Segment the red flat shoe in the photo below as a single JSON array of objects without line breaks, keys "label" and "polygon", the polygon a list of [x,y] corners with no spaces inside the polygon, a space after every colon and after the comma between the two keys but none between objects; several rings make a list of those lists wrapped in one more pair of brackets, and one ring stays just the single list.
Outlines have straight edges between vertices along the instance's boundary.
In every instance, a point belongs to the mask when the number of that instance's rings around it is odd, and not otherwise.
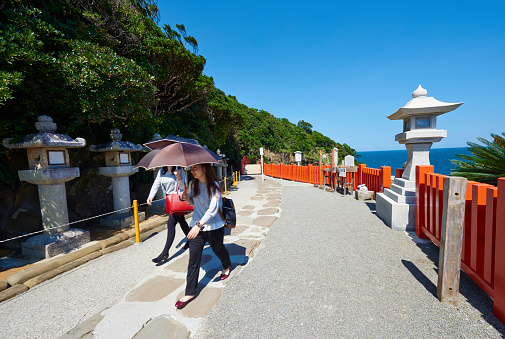
[{"label": "red flat shoe", "polygon": [[231,273],[232,269],[232,265],[230,265],[228,274],[221,274],[220,276],[220,280],[224,280],[228,278]]},{"label": "red flat shoe", "polygon": [[175,306],[177,309],[181,309],[183,308],[190,302],[196,298],[196,295],[193,296],[193,297],[186,301],[182,301],[178,300],[175,305]]}]

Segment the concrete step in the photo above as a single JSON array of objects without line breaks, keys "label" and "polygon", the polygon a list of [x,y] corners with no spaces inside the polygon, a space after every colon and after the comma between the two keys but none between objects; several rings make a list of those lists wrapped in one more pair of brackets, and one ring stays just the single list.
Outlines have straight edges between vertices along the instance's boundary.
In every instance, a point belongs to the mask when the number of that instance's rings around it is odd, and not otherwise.
[{"label": "concrete step", "polygon": [[409,188],[407,188],[394,184],[391,185],[391,190],[401,195],[408,196],[415,196],[415,189]]},{"label": "concrete step", "polygon": [[415,196],[407,196],[399,194],[396,192],[390,189],[386,189],[385,191],[384,189],[384,195],[385,195],[390,199],[397,203],[410,204],[415,204]]},{"label": "concrete step", "polygon": [[415,181],[408,180],[401,178],[395,178],[394,183],[395,184],[402,187],[409,188],[414,188],[415,190]]}]

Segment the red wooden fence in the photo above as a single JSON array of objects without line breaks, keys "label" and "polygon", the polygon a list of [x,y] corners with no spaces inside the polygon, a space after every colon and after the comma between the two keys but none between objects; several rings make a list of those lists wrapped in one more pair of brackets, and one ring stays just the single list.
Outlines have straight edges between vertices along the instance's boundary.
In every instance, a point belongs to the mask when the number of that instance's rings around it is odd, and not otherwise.
[{"label": "red wooden fence", "polygon": [[[324,176],[322,170],[331,167],[329,166],[321,166],[321,171],[318,166],[307,165],[309,166],[285,165],[264,164],[264,174],[274,177],[284,179],[315,184],[323,184],[333,187],[333,183],[330,176]],[[361,184],[366,184],[367,188],[377,193],[379,192],[383,192],[385,188],[389,188],[391,184],[391,167],[384,166],[379,169],[368,168],[363,164],[358,166],[358,172],[355,174],[354,185],[353,189],[357,189],[357,186]],[[351,183],[351,173],[347,173],[346,181]]]},{"label": "red wooden fence", "polygon": [[385,192],[383,189],[390,188],[391,182],[391,168],[387,166],[383,166],[379,169],[369,168],[364,164],[358,165],[357,182],[356,187],[361,184],[365,184],[369,191],[374,191],[374,199],[376,194],[377,193]]},{"label": "red wooden fence", "polygon": [[[501,322],[505,324],[505,178],[499,178],[497,187],[472,181],[467,182],[465,214],[465,221],[463,237],[461,267],[488,295],[494,299],[494,314]],[[443,186],[447,176],[434,173],[434,166],[417,166],[416,171],[416,218],[415,229],[418,237],[431,239],[434,243],[440,246],[443,207]]]}]

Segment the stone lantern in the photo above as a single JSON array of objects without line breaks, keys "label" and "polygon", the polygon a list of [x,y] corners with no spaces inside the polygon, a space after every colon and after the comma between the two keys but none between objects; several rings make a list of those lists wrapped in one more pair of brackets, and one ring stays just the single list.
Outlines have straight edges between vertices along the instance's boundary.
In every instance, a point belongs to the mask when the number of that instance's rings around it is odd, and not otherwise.
[{"label": "stone lantern", "polygon": [[[112,129],[110,136],[112,141],[103,143],[97,146],[93,145],[89,146],[90,151],[97,152],[105,152],[105,157],[106,167],[99,167],[99,174],[112,178],[113,196],[113,204],[115,213],[100,220],[100,224],[106,227],[120,229],[128,227],[134,224],[134,218],[133,213],[130,209],[131,205],[130,195],[129,176],[139,171],[133,167],[130,153],[134,151],[140,151],[144,148],[140,145],[135,145],[130,142],[121,141],[122,135],[118,129]],[[145,212],[139,212],[139,221],[145,220]]]},{"label": "stone lantern", "polygon": [[223,173],[222,169],[224,165],[223,166],[222,160],[221,153],[220,149],[217,149],[216,153],[219,157],[220,159],[218,163],[216,164],[212,164],[216,167],[217,171],[217,174],[218,180],[222,180],[223,178]]},{"label": "stone lantern", "polygon": [[220,161],[222,169],[224,170],[223,177],[226,178],[227,176],[227,168],[228,166],[227,161],[229,160],[224,153],[220,154],[219,155],[221,159]]},{"label": "stone lantern", "polygon": [[391,120],[403,120],[403,132],[396,135],[395,140],[406,146],[408,157],[402,178],[395,178],[391,188],[377,194],[376,205],[377,215],[389,226],[396,230],[414,230],[415,226],[415,173],[417,165],[430,165],[429,152],[433,143],[438,142],[447,137],[447,130],[436,130],[436,120],[438,116],[454,110],[464,103],[446,103],[427,96],[427,91],[420,86],[412,93],[413,99],[387,118]]},{"label": "stone lantern", "polygon": [[70,167],[69,157],[67,148],[76,148],[86,146],[86,141],[81,138],[73,139],[66,135],[55,133],[57,126],[49,116],[39,116],[35,126],[39,133],[25,136],[20,142],[10,144],[10,138],[4,139],[2,143],[7,148],[27,148],[29,170],[19,170],[18,174],[21,181],[25,181],[37,185],[41,210],[42,224],[45,233],[33,237],[22,243],[22,253],[28,257],[41,258],[48,258],[64,252],[67,252],[90,241],[90,232],[79,229],[69,228],[65,183],[81,175],[78,167]]}]

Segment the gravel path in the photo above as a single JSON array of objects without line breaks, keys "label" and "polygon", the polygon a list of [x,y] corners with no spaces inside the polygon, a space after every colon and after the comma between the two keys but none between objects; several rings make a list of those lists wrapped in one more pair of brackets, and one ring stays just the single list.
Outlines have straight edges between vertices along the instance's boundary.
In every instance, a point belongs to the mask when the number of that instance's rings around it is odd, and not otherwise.
[{"label": "gravel path", "polygon": [[393,231],[375,216],[373,209],[376,204],[360,202],[351,198],[310,187],[291,185],[283,189],[281,218],[273,225],[259,252],[251,263],[224,288],[222,298],[206,316],[197,334],[197,338],[269,338],[380,337],[384,338],[399,337],[419,338],[436,337],[501,338],[505,333],[505,327],[492,314],[492,300],[470,279],[463,272],[461,280],[459,308],[438,302],[436,296],[438,248],[430,243],[417,243],[404,232]]}]

